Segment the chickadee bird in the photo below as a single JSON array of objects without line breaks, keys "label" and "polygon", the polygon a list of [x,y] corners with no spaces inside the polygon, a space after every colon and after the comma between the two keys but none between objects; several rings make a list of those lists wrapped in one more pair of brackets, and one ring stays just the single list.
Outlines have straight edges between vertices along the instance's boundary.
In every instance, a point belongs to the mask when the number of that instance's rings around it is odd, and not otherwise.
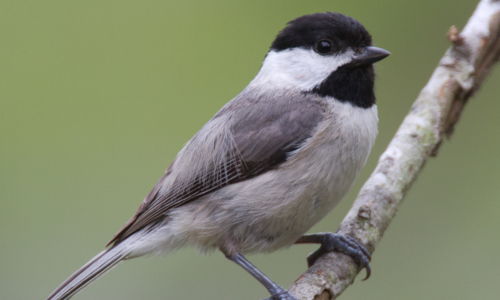
[{"label": "chickadee bird", "polygon": [[390,55],[388,51],[372,46],[372,38],[365,28],[353,18],[337,13],[318,13],[300,17],[288,23],[273,42],[258,74],[243,91],[221,109],[182,149],[153,189],[146,197],[134,215],[110,241],[107,249],[96,256],[59,286],[47,299],[51,300],[68,299],[121,261],[149,254],[167,253],[185,246],[192,246],[204,253],[217,248],[230,260],[240,265],[268,289],[272,299],[294,299],[281,287],[273,282],[248,261],[242,254],[269,252],[298,243],[318,243],[322,246],[307,258],[310,266],[326,251],[339,251],[350,256],[370,275],[369,252],[353,238],[331,233],[303,235],[335,207],[353,184],[365,163],[376,138],[378,118],[374,92],[374,70],[372,64]]}]

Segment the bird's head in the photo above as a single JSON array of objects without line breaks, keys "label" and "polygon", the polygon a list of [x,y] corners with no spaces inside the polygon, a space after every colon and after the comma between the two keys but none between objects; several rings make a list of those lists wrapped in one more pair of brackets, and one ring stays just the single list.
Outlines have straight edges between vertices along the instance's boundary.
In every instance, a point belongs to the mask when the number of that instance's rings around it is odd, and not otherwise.
[{"label": "bird's head", "polygon": [[372,37],[361,23],[354,19],[339,13],[326,12],[302,16],[290,22],[277,36],[270,48],[259,74],[254,81],[276,87],[295,88],[305,92],[317,93],[322,96],[331,96],[340,101],[347,101],[357,106],[369,107],[375,103],[373,88],[374,77],[373,64],[391,54],[387,50],[372,46]]}]

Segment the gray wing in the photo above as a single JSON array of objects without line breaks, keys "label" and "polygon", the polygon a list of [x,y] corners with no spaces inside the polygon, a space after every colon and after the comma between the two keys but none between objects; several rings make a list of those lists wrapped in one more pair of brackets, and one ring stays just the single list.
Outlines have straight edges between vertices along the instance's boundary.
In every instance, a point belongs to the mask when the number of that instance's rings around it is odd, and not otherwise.
[{"label": "gray wing", "polygon": [[[112,239],[108,244],[115,243],[115,245],[145,226],[161,221],[170,209],[181,206],[222,187],[257,176],[278,167],[313,134],[318,125],[325,117],[325,109],[321,103],[305,98],[299,102],[291,94],[281,100],[261,97],[253,100],[246,98],[235,98],[217,113],[193,138],[179,154],[153,189],[144,200],[135,214]],[[175,181],[165,189],[165,181],[175,173]],[[183,170],[175,169],[186,169],[186,175],[182,176]]]}]

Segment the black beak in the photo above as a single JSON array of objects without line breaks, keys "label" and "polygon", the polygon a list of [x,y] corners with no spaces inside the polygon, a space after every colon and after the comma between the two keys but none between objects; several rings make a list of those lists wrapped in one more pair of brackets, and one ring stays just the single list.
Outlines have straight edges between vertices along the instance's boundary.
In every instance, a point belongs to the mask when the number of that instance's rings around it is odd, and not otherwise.
[{"label": "black beak", "polygon": [[354,54],[354,59],[352,63],[353,65],[358,66],[363,65],[372,64],[381,60],[385,58],[391,54],[390,52],[378,47],[368,46],[369,47],[360,48],[360,52]]}]

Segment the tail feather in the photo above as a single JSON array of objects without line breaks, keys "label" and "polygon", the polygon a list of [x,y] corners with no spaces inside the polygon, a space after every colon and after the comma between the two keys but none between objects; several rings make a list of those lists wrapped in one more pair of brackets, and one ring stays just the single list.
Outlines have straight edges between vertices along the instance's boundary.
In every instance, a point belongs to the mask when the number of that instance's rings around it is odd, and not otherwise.
[{"label": "tail feather", "polygon": [[69,299],[78,292],[99,277],[114,267],[120,262],[126,258],[130,251],[130,250],[120,244],[115,247],[107,249],[100,253],[77,271],[61,284],[53,293],[48,296],[47,300],[64,300]]}]

